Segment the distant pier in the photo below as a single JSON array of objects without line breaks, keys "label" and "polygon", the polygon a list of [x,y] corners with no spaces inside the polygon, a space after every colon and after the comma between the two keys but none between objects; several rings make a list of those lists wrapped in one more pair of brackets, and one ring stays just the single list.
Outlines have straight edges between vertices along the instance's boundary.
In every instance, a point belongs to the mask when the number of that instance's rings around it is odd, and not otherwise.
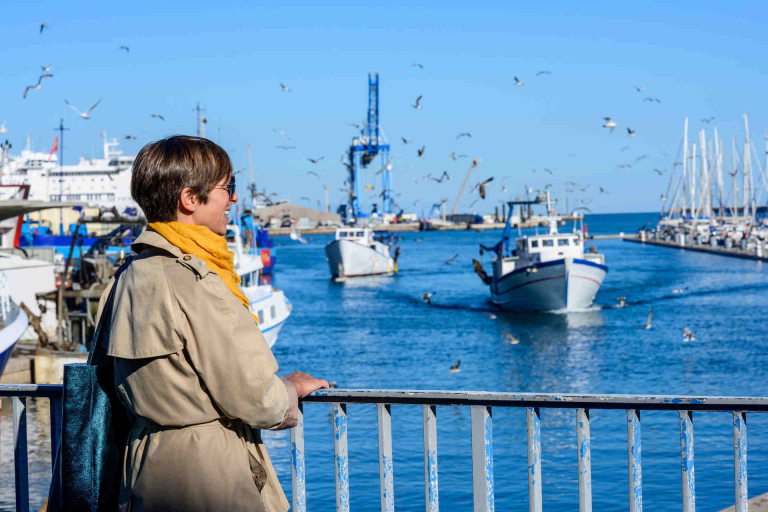
[{"label": "distant pier", "polygon": [[713,247],[708,245],[698,245],[687,243],[682,244],[678,242],[658,240],[648,238],[643,241],[640,236],[634,235],[621,237],[624,241],[647,244],[671,248],[714,254],[723,256],[762,261],[768,261],[768,255],[764,252],[759,256],[755,250],[743,250],[739,248],[727,248],[720,246]]}]

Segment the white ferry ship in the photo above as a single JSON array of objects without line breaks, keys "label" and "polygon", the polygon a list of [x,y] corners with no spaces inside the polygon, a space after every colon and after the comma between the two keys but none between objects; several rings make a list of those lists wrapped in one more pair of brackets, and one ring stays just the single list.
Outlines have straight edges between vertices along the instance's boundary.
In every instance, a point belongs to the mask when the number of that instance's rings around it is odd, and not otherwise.
[{"label": "white ferry ship", "polygon": [[493,276],[480,275],[490,286],[492,302],[506,310],[534,310],[538,311],[583,310],[591,306],[608,270],[602,255],[593,250],[585,252],[584,248],[585,238],[583,230],[574,228],[573,233],[558,233],[558,223],[561,219],[551,208],[550,196],[547,191],[546,200],[550,232],[541,235],[519,236],[513,249],[510,242],[512,212],[516,204],[542,204],[544,197],[530,202],[509,202],[510,212],[502,239],[493,249],[499,255],[493,260]]}]

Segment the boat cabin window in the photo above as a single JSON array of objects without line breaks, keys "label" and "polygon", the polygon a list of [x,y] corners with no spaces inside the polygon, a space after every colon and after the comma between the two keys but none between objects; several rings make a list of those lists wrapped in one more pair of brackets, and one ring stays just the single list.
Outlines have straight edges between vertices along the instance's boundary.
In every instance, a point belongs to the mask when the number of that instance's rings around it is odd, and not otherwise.
[{"label": "boat cabin window", "polygon": [[340,231],[338,235],[340,237],[338,238],[343,238],[347,237],[348,233],[345,231]]},{"label": "boat cabin window", "polygon": [[531,241],[531,248],[538,248],[539,245],[537,240],[533,240],[535,241]]},{"label": "boat cabin window", "polygon": [[276,316],[276,306],[274,305],[273,304],[270,308],[271,319],[272,318],[273,320]]},{"label": "boat cabin window", "polygon": [[567,239],[558,239],[558,246],[560,247],[569,245],[569,240]]},{"label": "boat cabin window", "polygon": [[554,245],[554,241],[551,239],[544,239],[546,240],[542,240],[542,247],[553,247]]},{"label": "boat cabin window", "polygon": [[364,236],[364,232],[363,231],[359,231],[355,233],[355,236],[358,237],[362,237]]},{"label": "boat cabin window", "polygon": [[259,323],[263,323],[264,321],[264,310],[259,310],[257,314],[259,322]]}]

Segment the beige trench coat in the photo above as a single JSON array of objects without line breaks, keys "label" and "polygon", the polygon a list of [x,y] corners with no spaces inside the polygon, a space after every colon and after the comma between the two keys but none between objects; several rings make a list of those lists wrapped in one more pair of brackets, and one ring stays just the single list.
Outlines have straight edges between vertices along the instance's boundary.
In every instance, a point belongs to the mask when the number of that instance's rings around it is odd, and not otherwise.
[{"label": "beige trench coat", "polygon": [[[131,247],[138,255],[119,280],[112,315],[108,354],[115,358],[115,385],[121,400],[134,419],[126,449],[120,500],[121,511],[254,511],[285,512],[290,508],[256,429],[281,429],[296,426],[297,402],[295,387],[274,375],[279,367],[259,328],[247,310],[200,258],[184,254],[156,232],[144,232]],[[98,310],[103,308],[105,292]]]}]

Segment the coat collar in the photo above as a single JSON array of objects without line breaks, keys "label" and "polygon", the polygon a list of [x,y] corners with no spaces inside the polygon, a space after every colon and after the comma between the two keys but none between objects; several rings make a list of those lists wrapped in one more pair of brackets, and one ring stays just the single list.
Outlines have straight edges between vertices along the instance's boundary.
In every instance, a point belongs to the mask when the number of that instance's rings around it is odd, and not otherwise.
[{"label": "coat collar", "polygon": [[134,253],[138,254],[145,249],[154,248],[161,249],[177,257],[181,257],[183,253],[180,249],[169,242],[163,236],[158,233],[153,231],[145,230],[134,241],[131,246]]}]

